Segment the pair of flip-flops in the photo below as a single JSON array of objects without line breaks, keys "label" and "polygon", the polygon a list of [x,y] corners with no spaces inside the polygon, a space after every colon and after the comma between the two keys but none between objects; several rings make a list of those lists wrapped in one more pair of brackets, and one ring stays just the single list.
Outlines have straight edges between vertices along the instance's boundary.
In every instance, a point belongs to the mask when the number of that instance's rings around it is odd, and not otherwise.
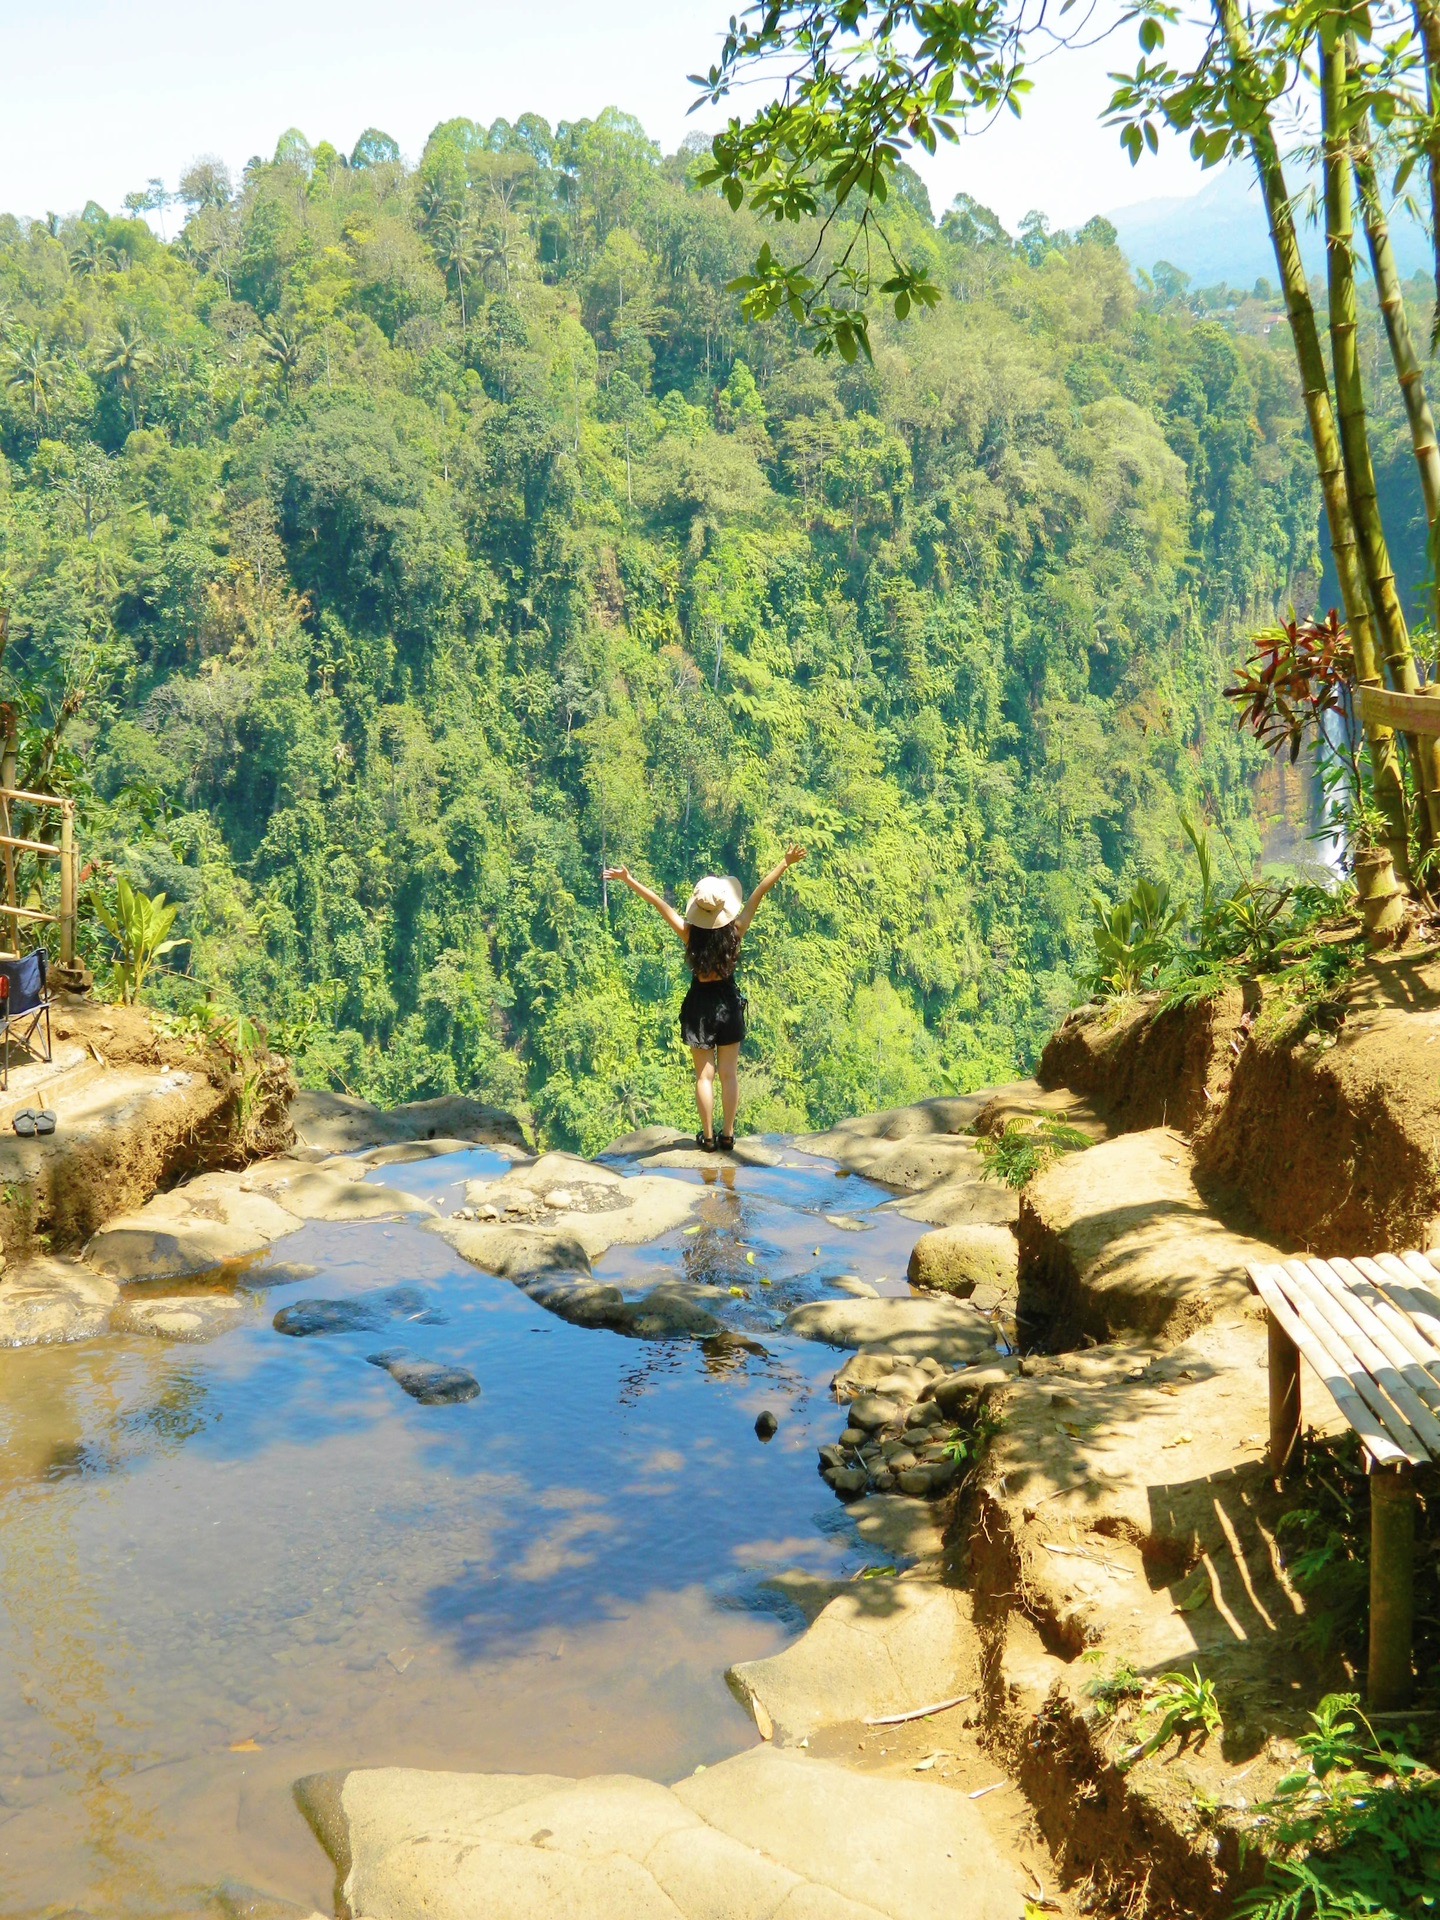
[{"label": "pair of flip-flops", "polygon": [[14,1133],[23,1138],[51,1135],[56,1131],[57,1117],[53,1111],[46,1109],[36,1110],[25,1108],[15,1115],[12,1122]]}]

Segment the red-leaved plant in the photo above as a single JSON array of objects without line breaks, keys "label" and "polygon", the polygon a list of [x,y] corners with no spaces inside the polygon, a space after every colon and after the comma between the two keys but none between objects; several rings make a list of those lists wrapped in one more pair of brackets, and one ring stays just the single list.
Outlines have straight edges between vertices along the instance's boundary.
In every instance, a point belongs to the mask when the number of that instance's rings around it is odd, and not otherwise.
[{"label": "red-leaved plant", "polygon": [[1236,683],[1224,689],[1225,697],[1244,705],[1237,722],[1274,753],[1286,747],[1291,764],[1297,760],[1308,730],[1316,742],[1322,736],[1325,714],[1337,714],[1348,724],[1354,672],[1353,652],[1337,610],[1332,608],[1324,619],[1299,619],[1294,613],[1279,626],[1254,636],[1252,655],[1236,671]]}]

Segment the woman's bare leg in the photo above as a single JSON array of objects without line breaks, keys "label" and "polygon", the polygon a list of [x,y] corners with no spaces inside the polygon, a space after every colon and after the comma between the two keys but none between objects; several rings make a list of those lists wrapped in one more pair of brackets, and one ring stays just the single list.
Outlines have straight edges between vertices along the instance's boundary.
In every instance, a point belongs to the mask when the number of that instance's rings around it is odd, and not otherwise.
[{"label": "woman's bare leg", "polygon": [[738,1043],[718,1047],[718,1063],[724,1111],[724,1133],[733,1138],[738,1117],[740,1100],[738,1070],[740,1047]]},{"label": "woman's bare leg", "polygon": [[695,1073],[695,1098],[704,1136],[711,1139],[714,1135],[714,1098],[715,1050],[691,1047]]}]

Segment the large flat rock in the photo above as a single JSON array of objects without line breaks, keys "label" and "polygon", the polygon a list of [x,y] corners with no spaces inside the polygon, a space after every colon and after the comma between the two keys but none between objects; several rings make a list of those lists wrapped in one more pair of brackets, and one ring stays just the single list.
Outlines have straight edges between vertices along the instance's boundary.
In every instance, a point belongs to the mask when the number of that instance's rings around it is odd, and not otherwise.
[{"label": "large flat rock", "polygon": [[125,1282],[187,1278],[257,1254],[303,1224],[300,1215],[262,1191],[251,1191],[240,1174],[211,1174],[154,1197],[142,1207],[109,1222],[94,1235],[84,1251],[87,1264],[108,1279]]},{"label": "large flat rock", "polygon": [[890,1298],[814,1301],[791,1311],[784,1324],[786,1332],[844,1349],[857,1349],[917,1359],[928,1356],[950,1367],[975,1364],[995,1354],[995,1331],[987,1319],[968,1303],[947,1298]]},{"label": "large flat rock", "polygon": [[119,1291],[114,1282],[97,1276],[78,1262],[41,1256],[6,1269],[0,1286],[0,1348],[67,1343],[93,1337],[105,1331]]},{"label": "large flat rock", "polygon": [[404,1191],[355,1178],[356,1167],[315,1166],[286,1156],[259,1162],[243,1172],[207,1174],[152,1198],[144,1206],[108,1222],[91,1239],[83,1255],[89,1267],[120,1283],[189,1278],[254,1256],[308,1221],[367,1221],[408,1213],[434,1215],[432,1203]]},{"label": "large flat rock", "polygon": [[343,1877],[345,1908],[371,1920],[629,1920],[1020,1920],[1024,1904],[1009,1871],[992,1853],[975,1807],[944,1788],[855,1774],[833,1764],[761,1747],[698,1773],[671,1789],[628,1775],[575,1780],[545,1775],[474,1775],[381,1769],[312,1777],[297,1783],[297,1798]]},{"label": "large flat rock", "polygon": [[1053,1347],[1075,1345],[1084,1334],[1103,1341],[1129,1334],[1173,1342],[1221,1311],[1233,1313],[1249,1299],[1246,1265],[1281,1258],[1275,1248],[1230,1227],[1209,1209],[1195,1187],[1190,1149],[1177,1133],[1160,1128],[1125,1135],[1061,1159],[1026,1189],[1019,1226],[1020,1274],[1018,1315],[1024,1337]]},{"label": "large flat rock", "polygon": [[297,1094],[291,1106],[291,1117],[300,1145],[334,1154],[349,1153],[359,1149],[414,1140],[459,1139],[466,1143],[526,1148],[523,1129],[514,1115],[465,1096],[444,1096],[384,1110],[356,1097],[306,1089]]},{"label": "large flat rock", "polygon": [[654,1174],[622,1175],[615,1170],[565,1153],[548,1153],[533,1161],[519,1164],[497,1181],[469,1181],[466,1190],[467,1208],[481,1216],[479,1223],[509,1232],[541,1231],[566,1237],[583,1248],[588,1259],[595,1259],[612,1246],[646,1244],[679,1226],[688,1218],[703,1190],[692,1183]]},{"label": "large flat rock", "polygon": [[601,1153],[600,1158],[633,1160],[647,1166],[678,1170],[707,1171],[728,1164],[770,1167],[801,1164],[779,1147],[757,1136],[740,1136],[730,1151],[706,1151],[698,1146],[694,1132],[656,1125],[642,1129],[611,1142]]},{"label": "large flat rock", "polygon": [[752,1714],[762,1734],[781,1744],[797,1743],[825,1726],[914,1711],[979,1689],[980,1646],[971,1621],[970,1595],[926,1579],[874,1579],[854,1583],[830,1601],[800,1639],[775,1657],[734,1665],[725,1677]]}]

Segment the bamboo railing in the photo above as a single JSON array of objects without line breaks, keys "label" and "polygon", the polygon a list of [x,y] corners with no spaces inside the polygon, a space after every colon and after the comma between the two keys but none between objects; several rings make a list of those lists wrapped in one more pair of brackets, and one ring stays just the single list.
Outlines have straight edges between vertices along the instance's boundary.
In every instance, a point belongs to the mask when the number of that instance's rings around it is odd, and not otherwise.
[{"label": "bamboo railing", "polygon": [[[76,908],[78,889],[78,858],[74,832],[75,804],[73,799],[22,790],[15,786],[17,767],[13,721],[0,752],[0,864],[3,868],[5,898],[0,904],[0,920],[9,924],[0,935],[0,957],[19,958],[19,935],[22,925],[58,924],[60,929],[60,966],[73,973],[76,966]],[[58,913],[20,905],[17,890],[17,852],[59,859],[60,900]],[[59,810],[59,843],[15,835],[12,812],[12,805]]]}]

